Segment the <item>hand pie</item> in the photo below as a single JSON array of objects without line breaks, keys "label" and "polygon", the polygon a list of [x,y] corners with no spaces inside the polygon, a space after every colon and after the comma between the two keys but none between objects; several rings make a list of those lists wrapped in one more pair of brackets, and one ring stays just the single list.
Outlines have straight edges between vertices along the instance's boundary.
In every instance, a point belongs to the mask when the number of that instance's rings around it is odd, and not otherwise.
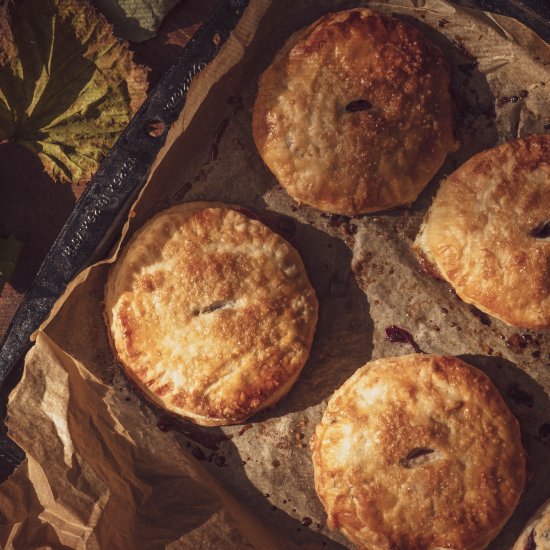
[{"label": "hand pie", "polygon": [[279,401],[292,387],[308,357],[317,320],[317,300],[298,253],[289,243],[261,223],[230,206],[204,202],[178,205],[158,214],[132,237],[110,272],[105,293],[105,310],[112,346],[126,373],[150,400],[166,410],[207,426],[239,423],[258,411]]},{"label": "hand pie", "polygon": [[449,282],[463,300],[513,326],[536,329],[550,328],[550,136],[533,135],[503,144],[476,155],[467,161],[442,183],[414,244],[422,262],[430,272]]},{"label": "hand pie", "polygon": [[513,548],[513,550],[550,550],[550,499],[539,508],[535,514],[527,524],[524,529]]},{"label": "hand pie", "polygon": [[351,215],[377,211],[412,202],[441,166],[448,152],[456,148],[453,131],[449,67],[441,51],[416,28],[399,19],[388,17],[364,8],[360,8],[326,15],[308,27],[293,34],[261,77],[253,114],[253,136],[260,155],[281,184],[298,202],[305,203],[325,212]]},{"label": "hand pie", "polygon": [[482,372],[454,357],[434,355],[415,354],[372,361],[359,370],[334,393],[312,440],[315,488],[328,516],[328,528],[341,530],[346,537],[360,548],[383,550],[432,550],[436,548],[476,550],[485,548],[498,533],[512,513],[521,495],[525,481],[525,460],[518,423],[489,379]]}]

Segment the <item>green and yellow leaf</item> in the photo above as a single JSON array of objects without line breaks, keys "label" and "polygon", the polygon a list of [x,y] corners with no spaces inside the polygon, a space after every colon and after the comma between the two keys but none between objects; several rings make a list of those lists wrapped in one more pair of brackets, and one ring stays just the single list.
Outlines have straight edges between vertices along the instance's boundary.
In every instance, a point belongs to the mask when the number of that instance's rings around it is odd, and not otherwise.
[{"label": "green and yellow leaf", "polygon": [[0,141],[13,140],[38,154],[47,172],[55,179],[65,182],[87,182],[145,97],[146,84],[146,70],[133,62],[128,46],[114,38],[110,24],[85,0],[18,0],[4,5],[0,13]]}]

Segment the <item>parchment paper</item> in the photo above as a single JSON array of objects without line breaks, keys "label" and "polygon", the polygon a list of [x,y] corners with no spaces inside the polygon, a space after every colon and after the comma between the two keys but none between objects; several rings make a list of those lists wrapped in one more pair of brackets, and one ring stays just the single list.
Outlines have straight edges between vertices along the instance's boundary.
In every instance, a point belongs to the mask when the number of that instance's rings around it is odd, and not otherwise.
[{"label": "parchment paper", "polygon": [[444,50],[453,67],[453,92],[457,110],[457,132],[462,144],[412,207],[352,219],[325,215],[294,203],[261,162],[252,141],[250,124],[258,77],[288,36],[326,12],[367,3],[337,1],[253,0],[236,31],[213,63],[194,81],[184,114],[172,129],[142,195],[138,198],[123,232],[126,238],[156,211],[181,201],[210,200],[238,203],[255,211],[300,251],[320,302],[320,319],[310,359],[292,392],[279,405],[252,418],[245,426],[194,429],[169,421],[130,386],[110,352],[102,314],[103,287],[112,257],[82,273],[61,299],[26,359],[24,378],[10,397],[8,431],[27,453],[28,460],[0,489],[0,545],[4,548],[148,548],[239,549],[346,548],[345,538],[325,528],[325,515],[315,494],[308,442],[330,396],[356,369],[372,358],[411,353],[410,345],[389,343],[384,328],[393,324],[409,330],[424,351],[456,354],[482,369],[493,380],[520,421],[525,445],[531,461],[532,476],[515,514],[490,549],[510,549],[528,516],[550,495],[550,334],[517,330],[478,312],[460,301],[446,284],[422,273],[409,247],[441,179],[474,153],[515,136],[544,131],[550,115],[547,109],[550,54],[549,46],[520,23],[507,18],[458,7],[442,0],[369,2],[370,7],[402,17],[421,28]]}]

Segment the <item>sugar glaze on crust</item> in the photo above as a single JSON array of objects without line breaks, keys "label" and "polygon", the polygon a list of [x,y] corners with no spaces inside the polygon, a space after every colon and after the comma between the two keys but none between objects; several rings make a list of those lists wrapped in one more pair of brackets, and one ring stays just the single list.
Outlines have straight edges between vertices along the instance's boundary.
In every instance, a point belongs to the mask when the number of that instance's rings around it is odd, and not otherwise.
[{"label": "sugar glaze on crust", "polygon": [[112,345],[127,374],[150,399],[165,409],[203,425],[221,425],[241,422],[259,410],[278,401],[291,389],[308,357],[317,320],[317,301],[299,254],[291,245],[264,225],[232,207],[217,203],[189,203],[173,207],[158,214],[133,236],[110,272],[105,293],[105,312]]},{"label": "sugar glaze on crust", "polygon": [[415,242],[415,247],[424,262],[431,266],[429,271],[448,281],[463,300],[513,326],[536,329],[550,328],[550,136],[531,135],[498,146],[475,155],[448,177],[441,185]]},{"label": "sugar glaze on crust", "polygon": [[316,491],[328,515],[328,528],[341,530],[346,537],[360,548],[383,550],[425,550],[439,548],[474,550],[485,548],[501,529],[514,510],[525,484],[525,461],[518,424],[491,381],[482,372],[454,357],[435,355],[415,354],[372,361],[359,370],[334,393],[312,439],[313,460]]},{"label": "sugar glaze on crust", "polygon": [[253,114],[253,136],[260,155],[279,181],[296,200],[327,212],[351,215],[382,210],[414,201],[442,164],[448,152],[456,148],[453,130],[449,67],[441,51],[416,28],[398,19],[361,8],[326,15],[290,38],[261,77]]}]

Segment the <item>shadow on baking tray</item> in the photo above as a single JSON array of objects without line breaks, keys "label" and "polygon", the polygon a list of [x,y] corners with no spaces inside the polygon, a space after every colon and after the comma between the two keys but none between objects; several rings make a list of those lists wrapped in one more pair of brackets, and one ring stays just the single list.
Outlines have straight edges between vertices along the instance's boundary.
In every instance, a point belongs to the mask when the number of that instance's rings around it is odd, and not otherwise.
[{"label": "shadow on baking tray", "polygon": [[295,239],[319,302],[319,318],[310,357],[293,389],[276,407],[260,415],[262,419],[282,417],[287,414],[302,411],[320,403],[327,398],[351,376],[354,372],[371,358],[373,346],[373,322],[370,315],[367,297],[357,284],[351,269],[352,251],[340,238],[332,237],[310,225],[296,222],[297,227]]},{"label": "shadow on baking tray", "polygon": [[[511,361],[500,357],[482,355],[464,354],[460,358],[482,370],[491,379],[502,395],[513,413],[519,421],[523,443],[527,457],[527,480],[524,494],[513,516],[518,525],[523,525],[529,518],[533,511],[540,503],[540,495],[550,493],[550,463],[547,458],[550,451],[550,400],[543,387],[517,365]],[[499,543],[497,538],[494,544]]]},{"label": "shadow on baking tray", "polygon": [[[444,53],[451,67],[451,89],[455,111],[455,132],[460,145],[459,149],[448,157],[445,163],[415,203],[414,210],[426,208],[431,202],[439,186],[439,182],[475,154],[496,145],[499,140],[496,122],[495,98],[490,88],[485,75],[479,70],[478,61],[474,55],[469,52],[459,40],[452,40],[418,19],[400,14],[393,14],[397,17],[406,21],[419,29],[435,43]],[[509,137],[516,137],[517,126]],[[445,20],[440,20],[440,26],[445,26]],[[518,112],[516,126],[519,121],[519,110]]]},{"label": "shadow on baking tray", "polygon": [[[453,169],[479,151],[495,145],[498,135],[496,125],[495,99],[490,89],[485,75],[479,70],[477,58],[467,50],[459,38],[451,39],[416,18],[404,15],[395,16],[406,21],[420,30],[441,48],[451,68],[451,91],[455,108],[455,118],[457,137],[461,144],[460,148],[452,157],[456,165]],[[442,19],[439,26],[445,26],[446,20]]]}]

